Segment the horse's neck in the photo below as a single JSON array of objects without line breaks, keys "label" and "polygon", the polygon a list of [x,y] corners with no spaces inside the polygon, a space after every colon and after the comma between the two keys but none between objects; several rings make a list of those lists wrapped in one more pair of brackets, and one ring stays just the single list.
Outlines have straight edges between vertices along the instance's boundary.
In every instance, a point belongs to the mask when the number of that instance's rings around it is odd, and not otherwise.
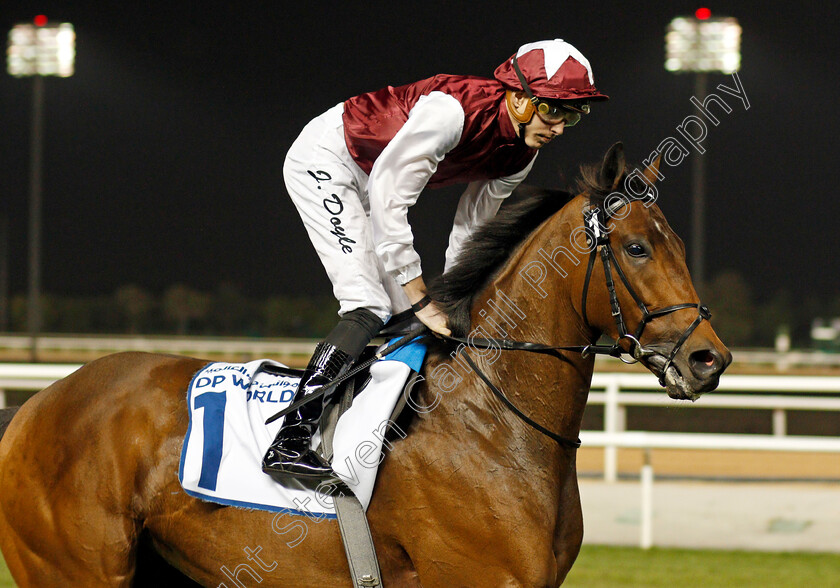
[{"label": "horse's neck", "polygon": [[[550,222],[540,228],[520,246],[493,282],[477,299],[472,311],[473,330],[484,328],[490,336],[541,343],[547,345],[581,345],[590,342],[590,331],[572,302],[578,297],[572,275],[563,276],[544,261],[538,250],[552,249],[559,242],[568,244],[568,236],[557,233],[557,222]],[[577,437],[591,379],[594,362],[573,352],[565,353],[566,361],[547,355],[506,351],[487,367],[497,382],[508,383],[510,396],[521,409],[562,436],[573,439]],[[525,276],[535,261],[541,263],[547,274],[537,289]]]},{"label": "horse's neck", "polygon": [[[541,284],[547,290],[544,298],[523,279],[521,272],[539,257],[538,250],[546,241],[550,226],[539,229],[517,249],[495,279],[475,300],[471,313],[471,336],[477,338],[501,338],[555,345],[578,345],[588,342],[588,330],[573,305],[573,280],[556,277]],[[518,351],[484,350],[468,346],[464,350],[478,365],[479,369],[523,412],[535,421],[563,437],[572,440],[577,439],[591,379],[593,361],[568,352],[566,361],[551,356]],[[557,460],[556,443],[521,420],[493,395],[487,386],[459,355],[453,354],[428,367],[434,383],[434,373],[440,376],[449,372],[458,378],[457,384],[446,391],[448,396],[457,396],[457,405],[469,410],[457,409],[444,418],[457,420],[451,426],[471,428],[480,435],[482,430],[488,432],[487,446],[499,445],[498,452],[511,454],[511,446],[505,442],[515,438],[516,454],[501,457],[516,460],[519,466],[529,469],[551,468],[551,460]],[[521,447],[522,439],[529,447]],[[546,452],[546,444],[553,449]]]}]

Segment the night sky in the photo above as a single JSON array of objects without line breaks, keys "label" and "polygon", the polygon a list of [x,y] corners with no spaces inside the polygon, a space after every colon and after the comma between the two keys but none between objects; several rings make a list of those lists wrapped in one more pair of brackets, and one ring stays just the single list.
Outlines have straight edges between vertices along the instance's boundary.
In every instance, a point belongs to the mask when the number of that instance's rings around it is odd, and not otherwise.
[{"label": "night sky", "polygon": [[[0,16],[3,33],[42,12],[52,20],[73,22],[77,36],[76,76],[46,79],[44,187],[43,290],[57,294],[100,295],[131,282],[158,292],[177,282],[208,291],[227,281],[255,296],[328,293],[329,284],[283,186],[282,165],[286,151],[302,127],[322,111],[355,94],[443,73],[492,76],[493,69],[525,42],[560,37],[577,46],[592,62],[596,84],[612,100],[594,105],[592,114],[542,152],[528,183],[551,187],[568,187],[580,163],[598,161],[613,142],[623,140],[629,161],[639,163],[691,113],[692,77],[664,71],[664,30],[673,16],[692,14],[699,4],[682,2],[411,2],[120,2],[14,2],[4,1]],[[737,16],[743,29],[741,80],[751,106],[748,110],[733,96],[722,95],[733,109],[705,140],[708,180],[707,272],[737,269],[761,297],[785,288],[796,297],[835,295],[838,265],[833,257],[840,250],[837,143],[840,127],[837,19],[840,9],[830,3],[723,2],[709,5],[714,15]],[[13,78],[4,72],[0,78],[0,213],[10,221],[10,286],[13,293],[25,291],[31,80]],[[427,190],[410,215],[427,276],[438,273],[459,189]],[[659,203],[675,230],[690,244],[690,161],[665,170]],[[730,76],[710,76],[709,92],[719,83],[733,86]]]}]

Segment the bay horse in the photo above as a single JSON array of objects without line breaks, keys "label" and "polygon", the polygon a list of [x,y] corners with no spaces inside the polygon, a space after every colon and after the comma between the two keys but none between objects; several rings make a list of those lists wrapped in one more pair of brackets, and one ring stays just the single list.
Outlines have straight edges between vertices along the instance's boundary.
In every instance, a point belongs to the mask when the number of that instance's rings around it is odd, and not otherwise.
[{"label": "bay horse", "polygon": [[[579,552],[584,532],[574,451],[594,367],[592,346],[603,333],[619,341],[611,350],[630,352],[661,379],[671,397],[691,400],[714,388],[732,356],[715,334],[690,280],[683,245],[653,202],[621,196],[620,185],[629,176],[619,143],[609,150],[601,165],[584,168],[578,196],[547,194],[505,208],[474,235],[457,264],[430,292],[449,312],[453,334],[505,338],[551,345],[580,345],[585,352],[555,350],[552,354],[465,345],[459,354],[449,342],[432,342],[421,382],[411,391],[415,410],[402,438],[389,442],[367,514],[381,566],[383,585],[405,587],[555,587],[562,583]],[[30,398],[17,412],[0,440],[0,547],[15,580],[21,587],[64,586],[111,587],[136,585],[143,563],[137,546],[148,545],[181,575],[182,585],[312,587],[351,585],[337,522],[212,504],[188,496],[178,484],[179,457],[188,422],[184,390],[206,360],[141,353],[119,353],[95,360]],[[552,439],[520,418],[489,389],[483,378],[495,385],[522,414],[557,437]],[[646,168],[643,175],[652,187],[657,169]]]}]

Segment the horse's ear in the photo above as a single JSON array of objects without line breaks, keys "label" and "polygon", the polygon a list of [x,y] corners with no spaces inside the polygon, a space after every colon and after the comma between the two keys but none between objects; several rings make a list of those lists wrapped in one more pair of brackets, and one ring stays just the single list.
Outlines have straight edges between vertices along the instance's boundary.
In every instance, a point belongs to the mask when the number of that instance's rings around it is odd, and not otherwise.
[{"label": "horse's ear", "polygon": [[645,167],[642,173],[646,180],[652,185],[659,179],[662,179],[663,176],[659,173],[659,170],[662,158],[662,154],[659,154],[656,158],[650,165]]},{"label": "horse's ear", "polygon": [[616,190],[625,172],[626,164],[623,145],[620,141],[611,146],[604,158],[600,173],[601,186],[610,186],[612,191]]}]

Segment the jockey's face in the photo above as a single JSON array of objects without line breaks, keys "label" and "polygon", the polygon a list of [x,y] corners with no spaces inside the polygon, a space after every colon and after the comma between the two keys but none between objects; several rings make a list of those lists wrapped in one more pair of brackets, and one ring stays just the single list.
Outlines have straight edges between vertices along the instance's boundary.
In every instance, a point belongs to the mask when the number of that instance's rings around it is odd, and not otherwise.
[{"label": "jockey's face", "polygon": [[[563,134],[565,126],[565,120],[555,124],[549,124],[545,122],[539,117],[535,115],[528,124],[524,127],[525,135],[523,139],[527,146],[534,149],[539,149],[548,143],[556,137]],[[519,125],[517,125],[517,131],[519,131]]]},{"label": "jockey's face", "polygon": [[[524,127],[524,136],[522,138],[527,146],[534,149],[539,149],[547,144],[557,136],[562,135],[566,125],[566,120],[551,124],[545,121],[534,112],[530,120]],[[521,117],[527,112],[529,103],[527,97],[524,92],[515,92],[509,104]],[[518,121],[514,118],[512,113],[509,112],[516,133],[519,135],[521,127]]]}]

